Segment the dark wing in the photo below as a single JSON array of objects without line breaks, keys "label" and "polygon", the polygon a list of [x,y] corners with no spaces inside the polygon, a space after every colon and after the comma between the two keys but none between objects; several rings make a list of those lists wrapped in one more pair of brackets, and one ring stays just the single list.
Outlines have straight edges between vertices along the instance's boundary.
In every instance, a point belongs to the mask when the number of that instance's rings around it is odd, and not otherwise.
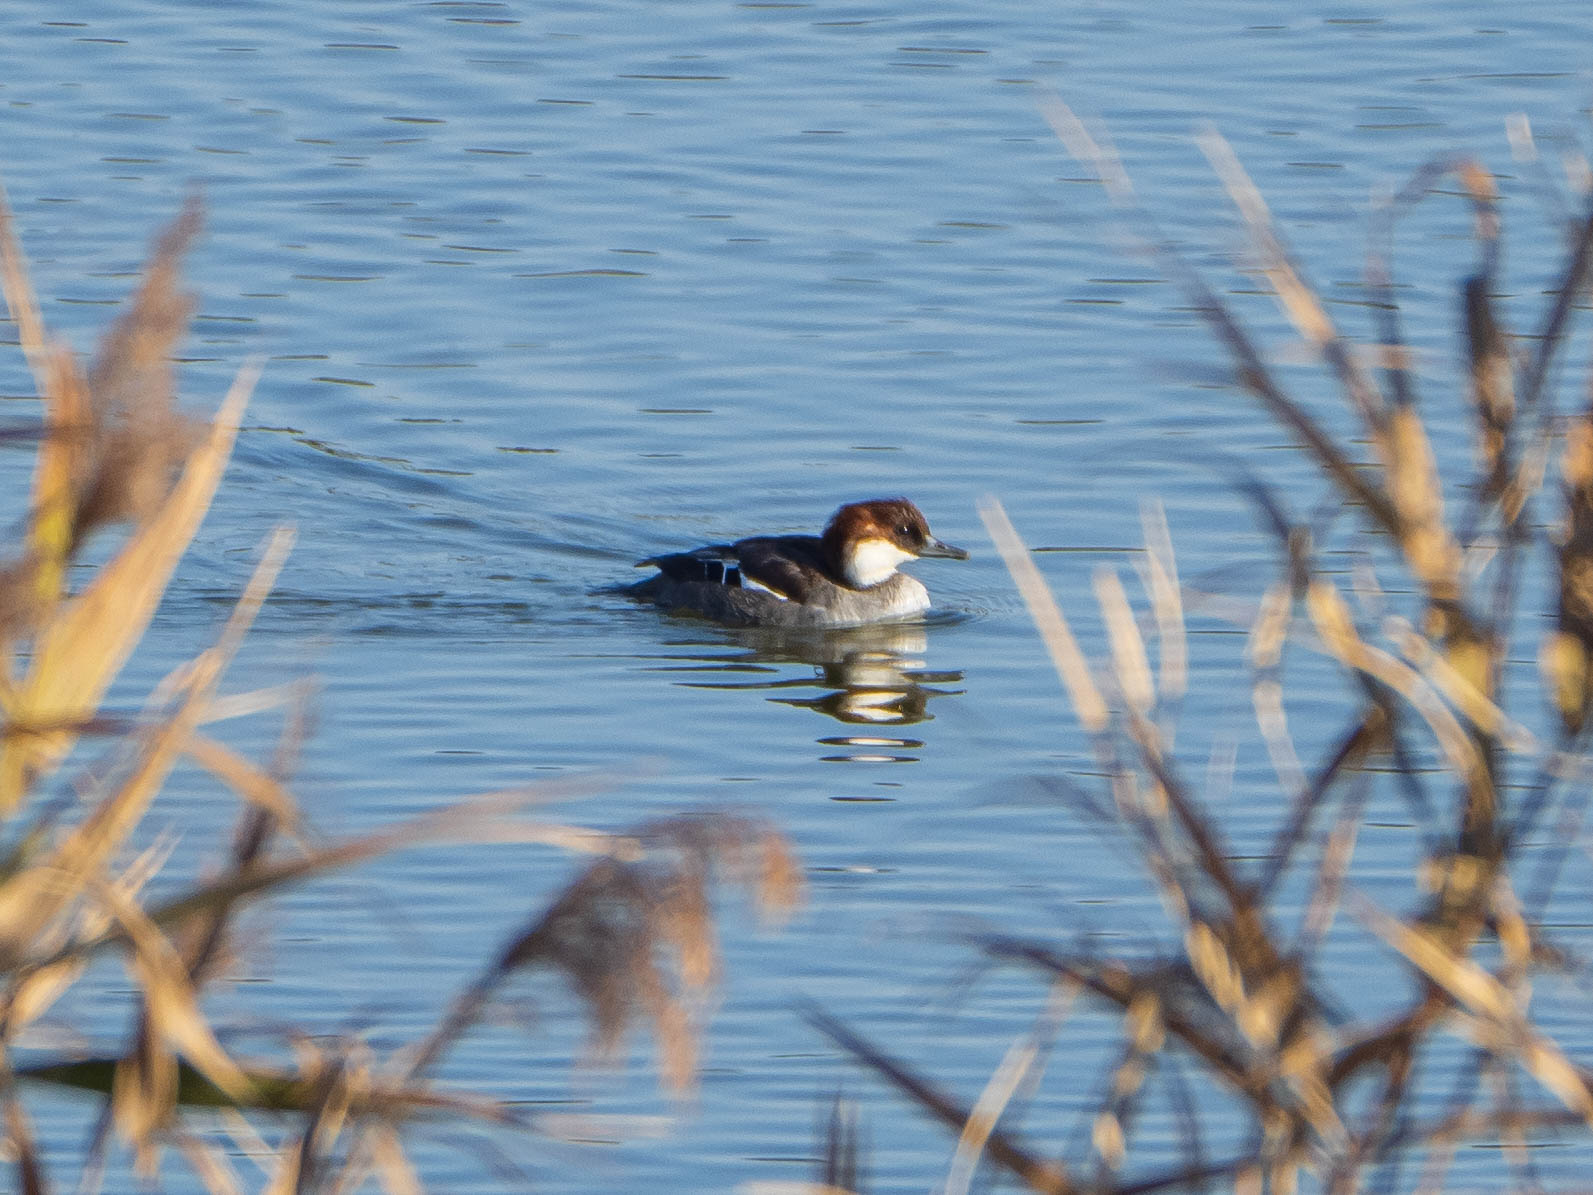
[{"label": "dark wing", "polygon": [[815,536],[783,536],[779,537],[757,537],[739,541],[732,546],[739,560],[743,588],[753,583],[797,603],[807,602],[816,586],[826,584],[824,560],[820,548],[820,539]]},{"label": "dark wing", "polygon": [[683,583],[702,583],[735,586],[740,586],[737,545],[717,544],[698,548],[688,552],[663,555],[638,562],[637,567],[653,566],[672,581]]}]

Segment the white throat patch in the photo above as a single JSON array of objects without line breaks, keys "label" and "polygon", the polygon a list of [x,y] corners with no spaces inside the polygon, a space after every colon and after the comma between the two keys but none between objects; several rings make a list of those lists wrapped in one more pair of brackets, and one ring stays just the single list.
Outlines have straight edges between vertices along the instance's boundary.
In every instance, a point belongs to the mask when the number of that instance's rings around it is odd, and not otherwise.
[{"label": "white throat patch", "polygon": [[852,549],[845,563],[845,573],[848,583],[857,588],[867,588],[880,584],[894,575],[899,564],[915,557],[887,540],[880,538],[868,538],[857,543]]}]

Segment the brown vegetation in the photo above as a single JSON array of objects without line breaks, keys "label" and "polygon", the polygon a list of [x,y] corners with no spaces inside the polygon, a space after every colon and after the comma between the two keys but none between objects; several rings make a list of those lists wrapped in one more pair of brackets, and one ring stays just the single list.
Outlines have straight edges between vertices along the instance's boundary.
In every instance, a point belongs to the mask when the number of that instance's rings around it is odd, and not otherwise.
[{"label": "brown vegetation", "polygon": [[[1103,1066],[1088,1144],[1071,1152],[1003,1119],[1015,1092],[1033,1088],[1051,1046],[1065,1055],[1059,1017],[1048,1011],[971,1105],[826,1014],[813,1014],[820,1029],[960,1138],[948,1190],[964,1191],[983,1163],[1040,1192],[1401,1188],[1416,1174],[1426,1189],[1440,1189],[1457,1150],[1468,1142],[1500,1147],[1520,1186],[1540,1190],[1531,1143],[1593,1128],[1593,1073],[1533,1021],[1533,979],[1571,976],[1579,965],[1540,922],[1587,797],[1583,749],[1593,686],[1593,407],[1564,421],[1564,527],[1539,574],[1527,567],[1557,423],[1548,379],[1588,276],[1593,213],[1569,228],[1562,271],[1531,336],[1512,337],[1495,305],[1500,220],[1493,176],[1469,159],[1439,163],[1422,172],[1382,211],[1366,276],[1380,343],[1352,344],[1300,271],[1229,148],[1212,135],[1203,144],[1249,228],[1257,272],[1326,367],[1359,425],[1354,442],[1339,441],[1281,382],[1248,330],[1136,205],[1121,167],[1059,103],[1051,105],[1052,127],[1128,209],[1157,260],[1232,357],[1237,384],[1284,426],[1393,567],[1377,594],[1353,591],[1320,562],[1311,535],[1260,482],[1248,487],[1277,536],[1280,576],[1260,600],[1249,637],[1256,719],[1277,771],[1282,828],[1258,862],[1237,860],[1174,750],[1170,714],[1184,694],[1184,608],[1165,529],[1151,525],[1144,567],[1150,615],[1137,619],[1113,572],[1098,578],[1097,595],[1110,635],[1110,665],[1092,668],[1003,510],[987,503],[984,519],[1029,606],[1104,776],[1104,802],[1130,837],[1172,920],[1172,948],[1121,956],[991,932],[973,939],[990,959],[1032,970],[1060,996],[1081,995],[1119,1024],[1120,1052]],[[1395,219],[1451,179],[1472,210],[1477,262],[1461,288],[1477,451],[1472,476],[1447,479],[1466,509],[1447,512],[1387,262]],[[1393,784],[1420,798],[1428,844],[1398,916],[1357,890],[1357,833],[1373,784]],[[1362,1020],[1318,952],[1330,926],[1345,913],[1404,962],[1410,997],[1395,1013]],[[1288,652],[1322,652],[1341,666],[1358,701],[1343,726],[1309,731],[1329,747],[1313,767],[1299,767],[1281,685]],[[1544,608],[1524,582],[1544,573],[1558,578],[1556,627],[1541,644],[1542,676],[1560,729],[1534,736],[1508,708],[1503,677],[1518,611]],[[1136,1132],[1156,1089],[1183,1146],[1136,1150]],[[1443,1076],[1446,1038],[1470,1044],[1458,1076]],[[1565,830],[1534,844],[1557,802]],[[1221,1157],[1208,1152],[1213,1138],[1244,1143]]]},{"label": "brown vegetation", "polygon": [[[439,1085],[431,1075],[512,974],[535,966],[559,971],[589,1009],[598,1046],[611,1049],[632,1020],[645,1019],[659,1041],[663,1079],[680,1089],[693,1078],[702,995],[716,976],[710,886],[719,877],[740,886],[771,914],[789,908],[800,895],[800,874],[778,834],[754,820],[708,813],[676,817],[621,836],[504,815],[594,785],[591,780],[486,794],[362,838],[326,843],[307,835],[284,775],[303,717],[290,707],[277,762],[260,766],[206,733],[223,677],[293,542],[286,528],[274,533],[219,638],[161,685],[145,718],[110,717],[100,708],[109,685],[145,631],[219,484],[256,371],[246,367],[207,425],[178,412],[171,358],[193,306],[179,286],[180,258],[200,227],[195,202],[157,243],[141,286],[87,370],[44,330],[5,206],[0,200],[0,262],[5,298],[44,407],[36,471],[22,539],[0,570],[0,827],[9,852],[0,862],[0,1130],[15,1189],[40,1193],[52,1185],[29,1113],[29,1094],[39,1083],[89,1092],[105,1106],[100,1131],[73,1182],[92,1190],[106,1163],[113,1133],[131,1146],[142,1173],[153,1174],[165,1147],[175,1145],[210,1190],[351,1190],[374,1177],[388,1191],[420,1188],[403,1149],[405,1123],[423,1113],[533,1130],[535,1123],[503,1102]],[[226,972],[232,927],[240,910],[290,885],[417,843],[443,839],[534,841],[581,853],[594,859],[468,983],[429,1037],[382,1059],[355,1045],[332,1047],[299,1035],[270,1060],[239,1058],[223,1047],[205,1013],[205,988]],[[165,842],[135,853],[130,846],[180,759],[199,765],[239,807],[232,850],[186,891],[154,903],[143,894],[171,851]],[[138,1005],[120,1050],[103,1056],[64,1054],[30,1041],[30,1032],[99,955],[122,956]],[[89,776],[77,807],[46,799],[52,778],[83,738],[110,739],[112,763]],[[128,523],[125,542],[74,591],[68,581],[85,539],[110,523]],[[247,1144],[264,1172],[263,1184],[239,1179],[223,1146],[228,1135]],[[228,1133],[196,1131],[189,1114],[196,1108],[229,1111]]]}]

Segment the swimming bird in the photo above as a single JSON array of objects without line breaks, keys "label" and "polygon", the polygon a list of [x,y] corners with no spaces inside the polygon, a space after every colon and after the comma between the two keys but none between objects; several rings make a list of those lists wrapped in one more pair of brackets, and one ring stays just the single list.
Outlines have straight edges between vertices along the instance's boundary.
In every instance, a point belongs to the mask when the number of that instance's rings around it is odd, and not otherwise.
[{"label": "swimming bird", "polygon": [[897,569],[903,562],[924,556],[965,560],[969,553],[934,538],[920,509],[903,497],[846,503],[835,512],[820,535],[757,536],[649,558],[636,566],[657,568],[657,574],[622,591],[671,611],[694,613],[735,626],[841,627],[914,617],[930,609],[930,597],[923,583]]}]

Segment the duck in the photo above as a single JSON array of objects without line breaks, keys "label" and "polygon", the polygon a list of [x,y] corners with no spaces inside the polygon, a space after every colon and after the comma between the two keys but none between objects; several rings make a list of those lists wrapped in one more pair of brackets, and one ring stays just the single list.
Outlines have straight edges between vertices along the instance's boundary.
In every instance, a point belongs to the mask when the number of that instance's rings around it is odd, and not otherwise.
[{"label": "duck", "polygon": [[819,535],[764,535],[647,558],[636,565],[657,570],[652,576],[621,590],[629,596],[674,613],[696,614],[730,626],[760,626],[838,628],[917,618],[932,605],[926,586],[897,567],[916,558],[968,559],[968,551],[937,540],[918,506],[900,497],[849,502],[836,510]]}]

